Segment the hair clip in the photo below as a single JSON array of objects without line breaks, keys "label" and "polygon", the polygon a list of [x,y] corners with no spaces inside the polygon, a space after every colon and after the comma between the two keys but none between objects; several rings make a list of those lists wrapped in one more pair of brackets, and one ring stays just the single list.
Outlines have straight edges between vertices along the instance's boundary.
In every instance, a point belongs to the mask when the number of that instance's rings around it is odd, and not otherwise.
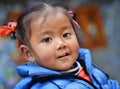
[{"label": "hair clip", "polygon": [[70,11],[67,11],[69,15],[70,15],[73,19],[74,15],[73,11],[69,10]]},{"label": "hair clip", "polygon": [[15,32],[15,27],[16,29],[17,23],[15,22],[9,22],[7,26],[0,26],[0,37],[6,37],[12,33],[13,32]]},{"label": "hair clip", "polygon": [[[74,16],[75,16],[73,11],[69,10],[68,13],[70,17],[74,18]],[[78,26],[76,27],[80,28],[79,24],[73,19],[72,20],[75,26]]]}]

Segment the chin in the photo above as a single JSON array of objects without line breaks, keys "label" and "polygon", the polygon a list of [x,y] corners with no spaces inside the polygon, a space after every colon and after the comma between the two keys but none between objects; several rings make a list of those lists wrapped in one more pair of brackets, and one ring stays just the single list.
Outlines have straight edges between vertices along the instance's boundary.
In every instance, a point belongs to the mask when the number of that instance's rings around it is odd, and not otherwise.
[{"label": "chin", "polygon": [[73,66],[71,65],[63,65],[65,66],[61,66],[60,71],[64,71],[68,70]]}]

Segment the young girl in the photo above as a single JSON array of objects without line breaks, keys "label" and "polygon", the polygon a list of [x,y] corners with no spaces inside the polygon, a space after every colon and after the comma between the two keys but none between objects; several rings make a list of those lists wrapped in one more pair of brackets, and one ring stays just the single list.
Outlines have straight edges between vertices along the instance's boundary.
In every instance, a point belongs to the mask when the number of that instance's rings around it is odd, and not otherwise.
[{"label": "young girl", "polygon": [[57,0],[43,0],[38,4],[34,5],[30,8],[28,9],[18,18],[17,23],[12,22],[7,25],[9,26],[4,26],[0,28],[0,34],[3,38],[4,37],[10,34],[11,32],[14,33],[19,44],[18,46],[20,50],[20,51],[23,55],[29,62],[17,67],[17,73],[24,79],[19,82],[15,87],[15,89],[120,89],[120,87],[117,81],[109,79],[108,76],[99,69],[93,64],[92,63],[91,56],[89,50],[80,48],[78,40],[79,40],[79,29],[78,25],[72,18],[69,13],[69,11],[65,5],[61,1]]}]

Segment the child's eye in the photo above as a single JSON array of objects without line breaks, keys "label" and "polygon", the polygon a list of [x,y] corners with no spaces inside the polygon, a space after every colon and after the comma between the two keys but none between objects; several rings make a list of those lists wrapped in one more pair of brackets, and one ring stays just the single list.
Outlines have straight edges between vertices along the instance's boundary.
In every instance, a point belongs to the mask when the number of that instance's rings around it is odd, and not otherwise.
[{"label": "child's eye", "polygon": [[65,37],[70,37],[71,35],[71,33],[66,33],[62,36]]},{"label": "child's eye", "polygon": [[49,38],[42,39],[44,40],[42,41],[46,43],[51,41],[52,39],[48,37]]}]

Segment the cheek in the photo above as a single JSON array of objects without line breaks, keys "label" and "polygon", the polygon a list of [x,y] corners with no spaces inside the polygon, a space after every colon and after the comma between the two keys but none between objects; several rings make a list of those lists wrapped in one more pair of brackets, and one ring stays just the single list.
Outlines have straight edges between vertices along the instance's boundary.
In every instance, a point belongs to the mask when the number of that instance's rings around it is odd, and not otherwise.
[{"label": "cheek", "polygon": [[75,38],[71,40],[71,44],[70,45],[74,48],[79,49],[79,45],[78,41],[76,37],[73,37]]},{"label": "cheek", "polygon": [[47,54],[46,56],[47,52],[46,54],[41,53],[43,54],[40,54],[38,59],[36,59],[39,64],[43,66],[47,65],[50,61],[50,58]]},{"label": "cheek", "polygon": [[46,50],[46,51],[39,52],[38,55],[41,60],[43,59],[43,61],[48,60],[53,54],[50,50]]},{"label": "cheek", "polygon": [[[54,51],[50,48],[52,47],[49,48],[46,47],[39,49],[38,52],[38,54],[37,54],[39,58],[40,59],[37,59],[38,62],[43,65],[49,63],[50,61],[50,59],[54,59]],[[40,50],[41,50],[43,51],[39,51]]]},{"label": "cheek", "polygon": [[73,43],[75,44],[71,45],[71,50],[73,50],[73,53],[76,57],[78,55],[79,47],[80,46],[76,43],[77,44]]},{"label": "cheek", "polygon": [[77,58],[79,49],[79,45],[77,39],[74,39],[71,43],[70,45],[71,49],[72,52],[75,57]]}]

